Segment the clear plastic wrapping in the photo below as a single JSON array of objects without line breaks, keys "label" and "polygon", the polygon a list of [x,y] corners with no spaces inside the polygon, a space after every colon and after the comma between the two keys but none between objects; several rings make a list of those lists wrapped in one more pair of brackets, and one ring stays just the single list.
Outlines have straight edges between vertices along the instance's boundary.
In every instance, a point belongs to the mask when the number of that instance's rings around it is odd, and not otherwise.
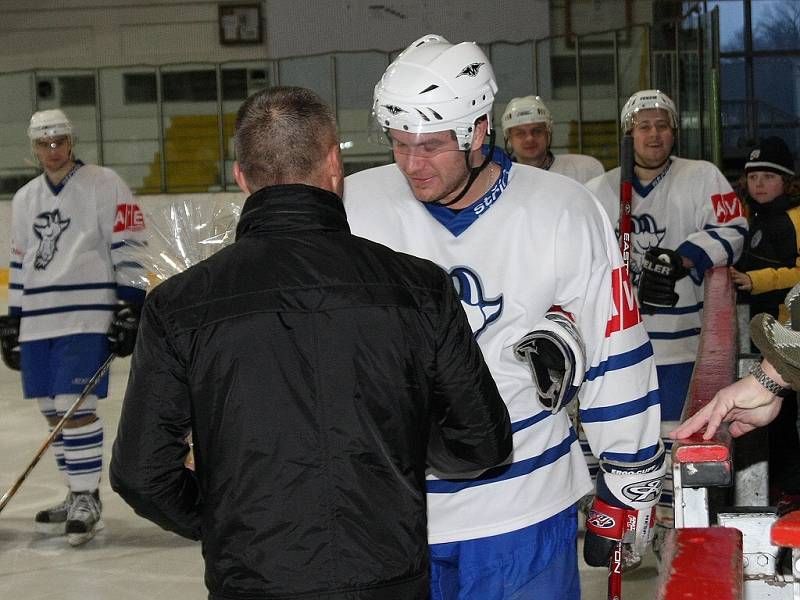
[{"label": "clear plastic wrapping", "polygon": [[144,214],[146,235],[139,239],[127,240],[122,250],[126,262],[135,263],[145,268],[130,270],[131,286],[149,288],[209,257],[225,246],[234,241],[236,228],[241,212],[241,204],[233,200],[216,199],[212,196],[182,197],[177,196],[172,201],[154,200],[140,208]]}]

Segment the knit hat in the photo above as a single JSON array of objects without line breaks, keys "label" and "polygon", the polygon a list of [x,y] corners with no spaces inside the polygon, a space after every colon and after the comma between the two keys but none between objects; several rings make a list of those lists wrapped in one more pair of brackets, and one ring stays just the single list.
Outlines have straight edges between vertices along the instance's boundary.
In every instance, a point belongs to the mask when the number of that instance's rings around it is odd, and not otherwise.
[{"label": "knit hat", "polygon": [[745,165],[745,172],[746,174],[752,171],[766,171],[793,176],[794,174],[794,159],[789,149],[783,139],[773,136],[762,140],[760,144],[751,151],[748,161]]}]

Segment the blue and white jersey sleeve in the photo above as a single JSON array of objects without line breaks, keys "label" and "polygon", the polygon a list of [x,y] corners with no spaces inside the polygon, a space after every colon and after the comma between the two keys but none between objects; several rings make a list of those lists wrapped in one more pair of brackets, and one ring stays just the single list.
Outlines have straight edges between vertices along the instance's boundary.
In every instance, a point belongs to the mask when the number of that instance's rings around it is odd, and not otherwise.
[{"label": "blue and white jersey sleeve", "polygon": [[126,184],[113,171],[107,170],[107,202],[102,212],[104,222],[102,228],[108,235],[111,257],[114,268],[118,300],[143,304],[148,281],[146,268],[136,258],[135,248],[146,245],[146,225],[144,215]]},{"label": "blue and white jersey sleeve", "polygon": [[[741,257],[747,233],[747,221],[740,201],[729,183],[722,174],[713,164],[703,161],[685,161],[695,173],[683,178],[681,182],[693,187],[683,191],[695,199],[695,224],[694,231],[690,232],[685,241],[676,248],[678,252],[692,260],[694,267],[691,274],[694,281],[701,281],[706,270],[715,266],[728,266],[733,264]],[[676,187],[673,193],[680,194],[681,190]]]},{"label": "blue and white jersey sleeve", "polygon": [[558,256],[558,271],[565,274],[571,271],[577,275],[563,278],[564,283],[558,293],[561,307],[573,314],[584,339],[588,368],[579,396],[581,422],[594,455],[625,461],[638,461],[653,457],[658,447],[660,415],[658,385],[653,350],[640,316],[632,287],[610,223],[599,204],[592,202],[593,214],[584,221],[559,222],[559,238],[570,241],[563,244]]},{"label": "blue and white jersey sleeve", "polygon": [[22,297],[24,288],[23,263],[26,249],[29,244],[28,236],[29,234],[25,211],[22,205],[24,196],[23,190],[19,190],[12,201],[11,243],[9,269],[8,314],[19,318],[22,308]]}]

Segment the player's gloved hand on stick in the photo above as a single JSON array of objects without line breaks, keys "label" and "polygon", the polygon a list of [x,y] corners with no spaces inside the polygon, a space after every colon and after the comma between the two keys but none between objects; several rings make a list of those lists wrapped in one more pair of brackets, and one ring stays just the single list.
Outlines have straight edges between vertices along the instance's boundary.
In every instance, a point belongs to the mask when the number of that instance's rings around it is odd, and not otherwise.
[{"label": "player's gloved hand on stick", "polygon": [[19,318],[9,316],[0,316],[0,348],[3,362],[11,369],[19,371],[21,368],[20,352],[18,339],[20,322]]},{"label": "player's gloved hand on stick", "polygon": [[110,326],[107,335],[109,342],[109,350],[122,357],[132,354],[135,344],[142,307],[140,304],[120,304],[116,309]]},{"label": "player's gloved hand on stick", "polygon": [[677,303],[679,296],[675,291],[675,282],[687,275],[688,271],[683,264],[682,256],[673,250],[656,247],[652,247],[645,253],[642,263],[641,275],[638,286],[638,297],[641,309],[645,312],[653,312],[654,307],[672,307]]},{"label": "player's gloved hand on stick", "polygon": [[656,505],[660,497],[666,468],[663,443],[659,442],[659,448],[655,456],[645,461],[631,463],[604,459],[600,459],[595,499],[586,521],[586,533],[584,543],[584,559],[588,566],[607,566],[617,540],[622,542],[633,559],[641,559],[654,534]]}]

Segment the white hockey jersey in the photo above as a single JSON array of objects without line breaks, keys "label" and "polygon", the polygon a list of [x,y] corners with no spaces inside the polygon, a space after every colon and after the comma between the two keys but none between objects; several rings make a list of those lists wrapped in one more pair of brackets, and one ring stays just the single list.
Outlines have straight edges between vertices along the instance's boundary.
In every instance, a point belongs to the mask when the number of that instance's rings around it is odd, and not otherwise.
[{"label": "white hockey jersey", "polygon": [[143,302],[145,291],[134,282],[147,281],[141,275],[144,268],[125,259],[125,240],[144,241],[145,227],[143,216],[125,183],[109,168],[80,164],[57,186],[52,186],[43,173],[30,181],[15,194],[12,203],[12,242],[9,285],[9,315],[21,317],[19,341],[29,341],[82,333],[106,333],[118,301]]},{"label": "white hockey jersey", "polygon": [[651,347],[634,302],[609,221],[585,187],[565,177],[523,165],[514,165],[498,150],[494,160],[504,166],[496,185],[470,207],[457,212],[438,205],[427,205],[415,200],[399,167],[390,165],[356,173],[345,179],[345,206],[352,232],[401,251],[432,260],[450,272],[482,352],[511,415],[514,438],[512,460],[470,479],[428,478],[429,542],[442,543],[507,533],[547,519],[570,506],[592,488],[586,464],[566,410],[553,415],[540,405],[526,364],[516,359],[511,347],[534,327],[554,304],[573,314],[586,344],[588,370],[580,401],[581,418],[595,453],[627,461],[654,456],[658,439],[660,412],[655,366]]},{"label": "white hockey jersey", "polygon": [[[702,317],[703,274],[709,267],[735,264],[742,252],[747,232],[747,223],[741,203],[729,183],[718,169],[710,162],[672,157],[665,171],[645,187],[634,179],[632,206],[633,233],[632,237],[631,272],[634,286],[638,283],[643,255],[649,248],[657,246],[674,250],[691,259],[695,266],[690,275],[678,281],[675,290],[680,296],[676,307],[659,309],[652,315],[644,315],[644,322],[654,346],[657,363],[663,365],[695,362]],[[620,169],[616,168],[587,183],[587,187],[594,192],[613,223],[618,227]]]},{"label": "white hockey jersey", "polygon": [[554,173],[558,173],[584,184],[594,178],[603,175],[605,170],[601,162],[591,156],[578,154],[556,154],[552,163],[548,170]]}]

